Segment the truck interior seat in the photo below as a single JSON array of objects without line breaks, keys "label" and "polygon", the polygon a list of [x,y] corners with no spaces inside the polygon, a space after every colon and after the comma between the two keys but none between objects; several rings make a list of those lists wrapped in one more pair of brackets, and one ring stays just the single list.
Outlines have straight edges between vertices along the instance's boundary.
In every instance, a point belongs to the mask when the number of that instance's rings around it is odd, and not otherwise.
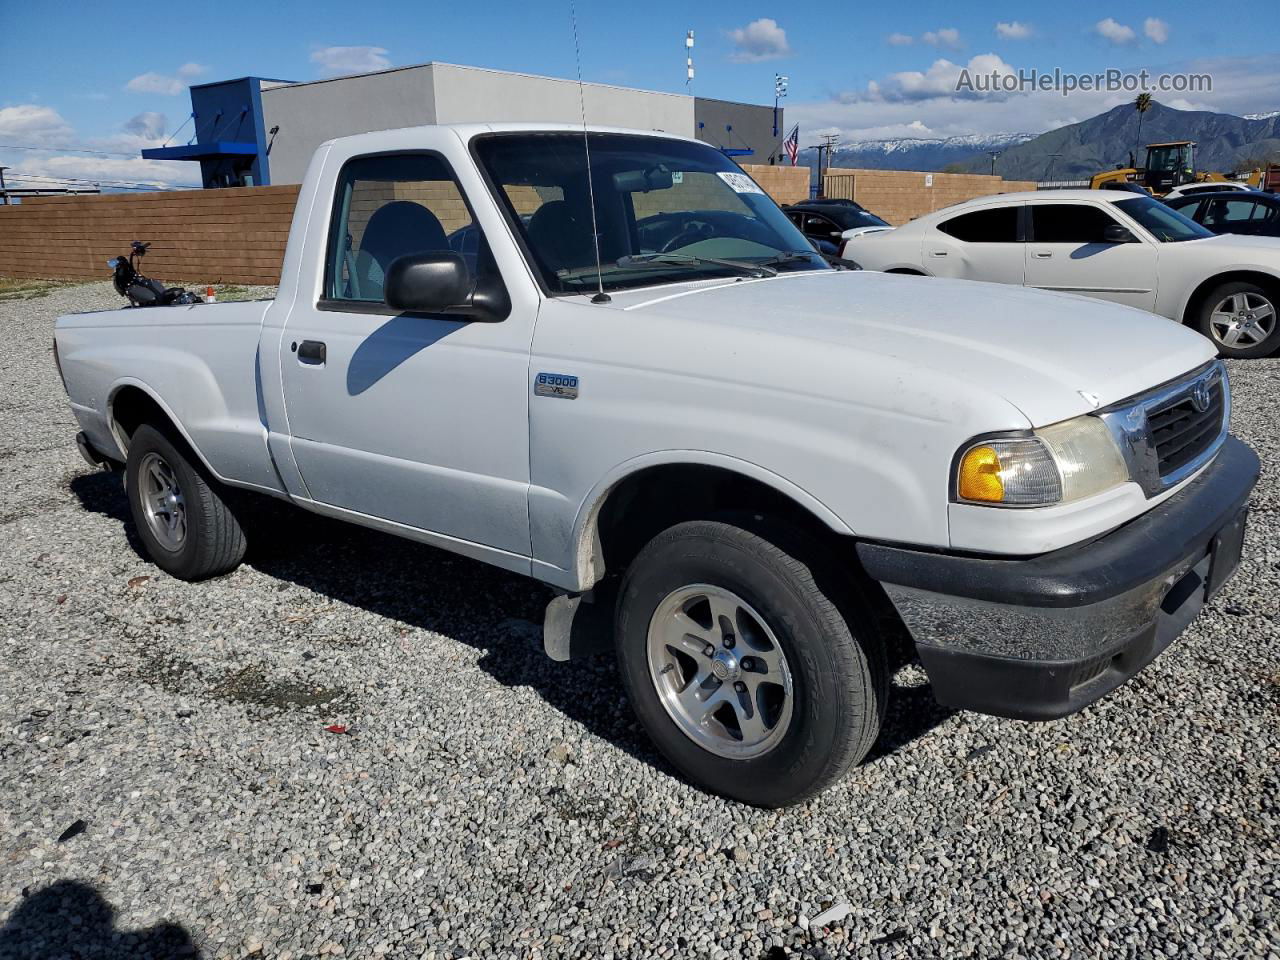
[{"label": "truck interior seat", "polygon": [[385,274],[392,261],[407,254],[450,250],[444,229],[438,218],[423,205],[410,201],[395,201],[378,208],[370,218],[365,228],[355,260],[356,277],[360,299],[382,299]]},{"label": "truck interior seat", "polygon": [[545,267],[554,272],[594,265],[595,259],[590,210],[578,208],[564,200],[554,200],[543,204],[532,216],[527,226],[530,246],[538,253]]}]

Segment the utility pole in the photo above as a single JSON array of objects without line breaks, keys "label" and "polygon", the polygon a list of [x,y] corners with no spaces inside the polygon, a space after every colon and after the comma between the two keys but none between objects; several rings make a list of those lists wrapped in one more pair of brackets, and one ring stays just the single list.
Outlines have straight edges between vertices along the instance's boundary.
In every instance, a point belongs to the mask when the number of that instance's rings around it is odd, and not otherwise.
[{"label": "utility pole", "polygon": [[694,30],[688,30],[685,42],[686,54],[686,88],[691,91],[691,86],[695,76],[695,71],[692,54],[695,43]]},{"label": "utility pole", "polygon": [[778,120],[779,100],[786,97],[789,80],[787,76],[780,75],[775,73],[775,100],[773,114],[773,135],[775,142],[779,136],[779,127]]},{"label": "utility pole", "polygon": [[830,157],[833,150],[838,144],[838,134],[825,134],[822,143],[814,145],[810,148],[818,150],[818,183],[819,197],[825,192],[825,171],[830,167]]},{"label": "utility pole", "polygon": [[988,152],[991,159],[991,175],[995,177],[995,171],[996,161],[999,156],[1001,156],[1001,152],[993,150]]},{"label": "utility pole", "polygon": [[9,198],[4,178],[4,171],[9,168],[5,166],[0,166],[0,196],[3,196],[3,205],[9,205]]}]

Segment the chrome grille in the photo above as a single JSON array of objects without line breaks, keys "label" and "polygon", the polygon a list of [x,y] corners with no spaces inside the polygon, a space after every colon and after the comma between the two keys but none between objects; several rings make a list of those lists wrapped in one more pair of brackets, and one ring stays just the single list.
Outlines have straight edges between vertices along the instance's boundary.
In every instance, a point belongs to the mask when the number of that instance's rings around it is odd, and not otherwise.
[{"label": "chrome grille", "polygon": [[1215,361],[1189,376],[1108,408],[1098,414],[1111,431],[1124,457],[1131,476],[1151,498],[1183,481],[1211,460],[1226,439],[1230,414],[1230,388],[1225,369],[1220,361]]},{"label": "chrome grille", "polygon": [[1167,476],[1197,459],[1217,438],[1223,428],[1224,393],[1221,378],[1207,385],[1207,405],[1204,410],[1198,410],[1192,396],[1185,396],[1160,409],[1147,412],[1150,439],[1156,450],[1160,475]]}]

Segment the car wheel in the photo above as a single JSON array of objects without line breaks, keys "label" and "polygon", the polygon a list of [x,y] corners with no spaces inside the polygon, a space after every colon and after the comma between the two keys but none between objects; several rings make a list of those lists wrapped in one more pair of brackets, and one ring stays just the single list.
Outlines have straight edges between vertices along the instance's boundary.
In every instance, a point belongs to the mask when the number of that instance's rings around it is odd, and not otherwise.
[{"label": "car wheel", "polygon": [[627,571],[619,594],[616,633],[621,672],[635,711],[659,750],[686,778],[715,793],[761,807],[781,807],[808,799],[836,781],[870,749],[882,723],[888,690],[884,647],[866,619],[846,614],[853,588],[815,545],[785,531],[753,531],[724,522],[700,521],[679,524],[661,533],[642,549]]},{"label": "car wheel", "polygon": [[1238,281],[1224,284],[1211,292],[1204,300],[1200,310],[1199,327],[1201,332],[1212,340],[1222,356],[1234,358],[1256,358],[1271,355],[1280,345],[1280,315],[1276,309],[1280,300],[1273,291],[1248,282]]},{"label": "car wheel", "polygon": [[149,557],[162,569],[181,580],[195,581],[229,572],[239,565],[247,545],[241,526],[224,499],[224,495],[181,438],[148,424],[138,427],[130,441],[125,472],[125,486],[135,526]]}]

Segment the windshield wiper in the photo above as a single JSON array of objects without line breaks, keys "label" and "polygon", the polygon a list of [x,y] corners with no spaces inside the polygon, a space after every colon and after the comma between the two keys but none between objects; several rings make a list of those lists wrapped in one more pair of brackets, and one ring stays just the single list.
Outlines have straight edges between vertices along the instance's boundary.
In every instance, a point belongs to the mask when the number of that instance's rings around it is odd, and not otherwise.
[{"label": "windshield wiper", "polygon": [[745,275],[756,277],[772,277],[777,275],[777,271],[765,263],[757,264],[743,261],[705,257],[674,253],[652,253],[624,256],[615,262],[618,267],[627,268],[655,266],[689,266],[693,267],[714,266],[735,270]]},{"label": "windshield wiper", "polygon": [[853,261],[819,251],[793,251],[784,251],[773,257],[762,261],[763,265],[770,266],[778,266],[798,261],[811,261],[815,257],[822,259],[831,266],[842,269],[862,269]]}]

